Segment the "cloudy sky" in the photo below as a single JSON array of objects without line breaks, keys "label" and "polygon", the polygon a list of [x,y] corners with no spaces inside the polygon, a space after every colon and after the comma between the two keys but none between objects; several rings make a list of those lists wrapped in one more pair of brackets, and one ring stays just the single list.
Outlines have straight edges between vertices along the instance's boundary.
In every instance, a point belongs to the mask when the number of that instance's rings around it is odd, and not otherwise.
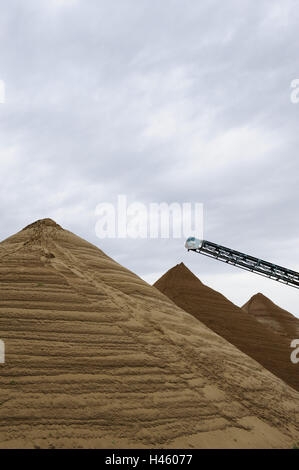
[{"label": "cloudy sky", "polygon": [[153,282],[168,269],[182,261],[206,283],[240,305],[256,292],[262,292],[284,308],[299,316],[299,291],[192,253],[185,252],[183,239],[158,240],[100,239],[95,235],[96,207],[101,202],[115,203],[119,194],[126,195],[129,203],[200,202],[204,204],[204,238],[299,271],[299,231],[298,208],[299,182],[298,137],[299,104],[291,103],[291,82],[299,76],[299,2],[284,0],[187,1],[167,0],[12,0],[1,3],[0,26],[0,78],[6,84],[6,102],[0,105],[0,146],[1,240],[39,218],[51,217],[63,226],[95,244],[112,257],[148,281]]}]

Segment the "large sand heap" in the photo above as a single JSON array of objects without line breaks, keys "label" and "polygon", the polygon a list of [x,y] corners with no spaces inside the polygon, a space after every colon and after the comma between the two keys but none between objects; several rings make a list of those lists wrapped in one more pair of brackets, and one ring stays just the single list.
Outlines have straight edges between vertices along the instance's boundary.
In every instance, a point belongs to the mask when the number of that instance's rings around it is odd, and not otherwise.
[{"label": "large sand heap", "polygon": [[290,447],[299,440],[298,423],[299,394],[262,367],[180,308],[155,289],[115,262],[94,246],[46,219],[33,224],[0,244],[0,338],[6,342],[6,363],[0,367],[0,447],[217,447]]},{"label": "large sand heap", "polygon": [[211,329],[258,362],[274,374],[299,391],[299,370],[298,365],[291,362],[290,357],[292,351],[289,340],[267,326],[261,323],[254,317],[235,305],[221,294],[203,284],[182,262],[170,270],[155,283],[155,287],[165,294],[180,307],[193,315]]},{"label": "large sand heap", "polygon": [[261,293],[259,293],[251,297],[251,298],[242,308],[243,310],[252,315],[259,321],[290,340],[299,338],[299,320],[289,312],[281,308]]}]

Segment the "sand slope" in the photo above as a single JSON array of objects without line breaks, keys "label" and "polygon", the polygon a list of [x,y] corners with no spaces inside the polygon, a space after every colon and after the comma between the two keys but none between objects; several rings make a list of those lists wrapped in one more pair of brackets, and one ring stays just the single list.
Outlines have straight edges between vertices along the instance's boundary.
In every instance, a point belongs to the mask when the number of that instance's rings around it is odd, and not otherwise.
[{"label": "sand slope", "polygon": [[284,336],[290,340],[292,340],[299,337],[299,319],[297,318],[287,311],[281,308],[261,293],[259,293],[251,297],[251,298],[242,308],[243,310],[252,315],[260,322],[271,328],[274,331]]},{"label": "sand slope", "polygon": [[299,373],[298,366],[290,361],[291,350],[289,339],[280,335],[273,329],[261,323],[254,317],[235,305],[221,294],[206,286],[182,263],[171,269],[155,283],[155,287],[172,299],[177,305],[193,315],[218,334],[227,340],[294,388],[299,391]]},{"label": "sand slope", "polygon": [[115,262],[94,246],[58,226],[52,220],[46,219],[33,224],[0,244],[0,338],[6,342],[6,363],[0,366],[0,447],[108,447],[112,448],[133,447],[290,447],[299,439],[298,426],[299,394],[206,327],[191,315],[177,307],[161,293]]}]

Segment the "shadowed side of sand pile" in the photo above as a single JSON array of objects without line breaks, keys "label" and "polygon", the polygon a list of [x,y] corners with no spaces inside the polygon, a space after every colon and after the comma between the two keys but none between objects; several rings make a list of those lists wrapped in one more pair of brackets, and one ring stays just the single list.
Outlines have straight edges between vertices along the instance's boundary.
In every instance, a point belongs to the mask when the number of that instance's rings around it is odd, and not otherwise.
[{"label": "shadowed side of sand pile", "polygon": [[210,328],[246,354],[251,357],[295,389],[299,391],[299,377],[297,365],[292,363],[290,359],[291,350],[289,338],[281,336],[276,330],[261,322],[253,315],[236,306],[221,294],[206,286],[182,263],[169,270],[154,285],[157,289],[171,299],[175,304],[191,314]]}]

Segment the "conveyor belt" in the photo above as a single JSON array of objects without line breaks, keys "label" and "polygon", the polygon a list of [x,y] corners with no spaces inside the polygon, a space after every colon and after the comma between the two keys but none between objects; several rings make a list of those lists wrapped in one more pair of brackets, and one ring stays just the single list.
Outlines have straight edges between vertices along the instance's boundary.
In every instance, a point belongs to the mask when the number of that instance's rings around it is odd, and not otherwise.
[{"label": "conveyor belt", "polygon": [[208,256],[221,261],[269,278],[296,288],[299,288],[299,273],[263,260],[254,257],[228,248],[205,240],[203,240],[201,246],[195,249],[188,249],[188,251],[194,251],[203,255]]}]

